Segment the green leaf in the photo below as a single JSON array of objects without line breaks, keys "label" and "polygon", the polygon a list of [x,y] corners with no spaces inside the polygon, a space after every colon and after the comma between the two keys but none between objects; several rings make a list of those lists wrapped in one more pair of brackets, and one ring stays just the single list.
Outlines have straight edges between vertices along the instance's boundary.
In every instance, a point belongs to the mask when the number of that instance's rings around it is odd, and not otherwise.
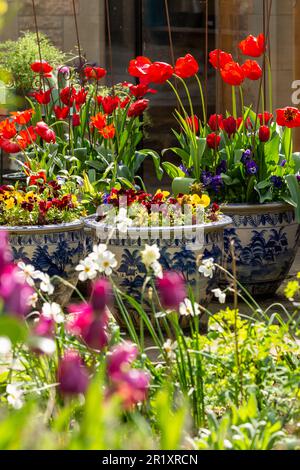
[{"label": "green leaf", "polygon": [[184,177],[186,178],[176,178],[173,180],[172,187],[172,193],[173,191],[175,197],[179,194],[187,194],[190,192],[190,188],[192,184],[196,181],[195,179]]},{"label": "green leaf", "polygon": [[178,177],[183,178],[185,177],[185,174],[180,168],[169,162],[163,162],[162,165],[163,168],[169,176],[169,177],[173,179]]},{"label": "green leaf", "polygon": [[300,222],[300,192],[299,183],[296,175],[289,175],[285,177],[285,178],[291,197],[291,198],[295,205],[296,211],[296,219],[299,224]]},{"label": "green leaf", "polygon": [[156,173],[156,175],[159,181],[161,181],[163,174],[163,170],[160,164],[160,157],[158,153],[150,149],[142,149],[144,150],[139,150],[138,154],[139,153],[143,155],[151,157],[153,161]]},{"label": "green leaf", "polygon": [[19,343],[23,343],[26,339],[27,335],[27,330],[24,323],[15,318],[11,316],[0,316],[0,331],[1,335],[9,338],[13,345],[15,345]]}]

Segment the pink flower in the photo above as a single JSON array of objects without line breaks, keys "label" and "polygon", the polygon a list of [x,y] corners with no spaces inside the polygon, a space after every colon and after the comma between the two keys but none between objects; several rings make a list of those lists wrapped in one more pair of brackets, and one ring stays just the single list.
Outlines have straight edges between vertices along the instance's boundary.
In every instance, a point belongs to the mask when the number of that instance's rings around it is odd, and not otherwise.
[{"label": "pink flower", "polygon": [[71,395],[84,394],[87,389],[89,381],[88,372],[87,368],[84,365],[80,356],[76,351],[72,350],[68,350],[60,361],[57,373],[57,379],[59,383],[59,389],[63,395]]},{"label": "pink flower", "polygon": [[38,136],[39,135],[45,142],[50,143],[55,143],[56,141],[56,136],[54,131],[48,127],[48,125],[43,121],[41,121],[37,123],[34,129],[34,130]]},{"label": "pink flower", "polygon": [[184,281],[181,275],[175,272],[165,272],[162,279],[157,279],[157,285],[162,306],[166,309],[178,309],[181,302],[187,297],[185,285]]},{"label": "pink flower", "polygon": [[91,300],[90,300],[93,311],[96,316],[101,316],[106,309],[106,307],[110,305],[112,300],[112,292],[110,283],[107,279],[103,278],[94,283],[92,290]]},{"label": "pink flower", "polygon": [[144,401],[146,399],[149,387],[150,381],[150,376],[147,372],[140,370],[136,369],[132,369],[127,372],[121,375],[114,383],[113,391],[118,394],[122,401],[123,407],[126,409],[130,409],[140,402]]},{"label": "pink flower", "polygon": [[50,318],[43,316],[45,315],[41,315],[39,319],[37,324],[35,326],[33,332],[35,336],[46,337],[53,337],[54,333],[55,323],[53,319],[53,318],[48,317]]},{"label": "pink flower", "polygon": [[125,342],[116,346],[112,351],[108,359],[107,371],[110,378],[115,378],[121,374],[124,369],[124,366],[127,367],[137,358],[138,352],[137,346],[129,342]]},{"label": "pink flower", "polygon": [[8,238],[6,232],[2,231],[0,231],[0,275],[7,264],[8,264],[12,261],[12,257],[10,248],[8,242]]},{"label": "pink flower", "polygon": [[1,270],[0,277],[0,299],[2,299],[4,305],[4,309],[5,313],[11,314],[16,316],[23,317],[29,313],[30,309],[30,297],[33,295],[34,291],[26,282],[24,282],[19,274],[19,268],[12,264],[8,264]]}]

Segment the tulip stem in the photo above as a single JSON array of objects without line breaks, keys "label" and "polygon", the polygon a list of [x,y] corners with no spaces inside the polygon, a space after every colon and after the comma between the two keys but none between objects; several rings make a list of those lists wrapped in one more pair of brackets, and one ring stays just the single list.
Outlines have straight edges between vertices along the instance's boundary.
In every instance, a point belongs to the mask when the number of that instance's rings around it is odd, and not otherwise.
[{"label": "tulip stem", "polygon": [[233,115],[236,120],[237,118],[237,110],[236,99],[235,86],[232,86],[232,103]]},{"label": "tulip stem", "polygon": [[167,82],[170,86],[175,94],[179,104],[183,112],[185,117],[188,117],[188,113],[187,113],[185,108],[180,97],[178,92],[170,80],[167,80]]},{"label": "tulip stem", "polygon": [[195,118],[194,120],[195,113],[194,115],[194,110],[190,93],[184,79],[176,75],[175,74],[176,79],[177,77],[183,85],[185,89],[189,103],[192,120],[193,131],[196,135],[195,123]]},{"label": "tulip stem", "polygon": [[272,114],[273,111],[273,87],[272,72],[270,58],[268,54],[266,54],[266,56],[268,67],[268,72],[269,90],[269,109]]},{"label": "tulip stem", "polygon": [[200,92],[202,107],[203,112],[203,116],[204,124],[206,125],[207,123],[207,119],[205,103],[203,91],[203,87],[202,86],[201,81],[198,76],[197,73],[195,76],[198,83]]}]

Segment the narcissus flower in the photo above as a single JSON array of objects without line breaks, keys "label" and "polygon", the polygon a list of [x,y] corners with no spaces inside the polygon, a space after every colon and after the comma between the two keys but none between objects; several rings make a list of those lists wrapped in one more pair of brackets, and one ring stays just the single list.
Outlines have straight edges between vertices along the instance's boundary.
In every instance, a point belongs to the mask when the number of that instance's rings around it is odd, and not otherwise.
[{"label": "narcissus flower", "polygon": [[230,85],[235,86],[240,86],[243,82],[245,78],[245,76],[242,67],[236,62],[230,62],[225,65],[223,69],[221,69],[221,75],[224,82]]},{"label": "narcissus flower", "polygon": [[232,62],[233,62],[233,58],[231,54],[225,52],[219,49],[218,49],[211,51],[209,55],[209,61],[214,68],[217,69],[223,69],[227,63]]},{"label": "narcissus flower", "polygon": [[41,104],[46,105],[50,103],[51,97],[52,88],[51,88],[46,91],[41,90],[33,92],[32,95],[36,100],[39,104]]},{"label": "narcissus flower", "polygon": [[211,149],[217,150],[219,146],[221,141],[221,137],[215,133],[212,133],[208,135],[206,140],[207,142],[207,146]]},{"label": "narcissus flower", "polygon": [[187,54],[187,55],[178,59],[175,66],[175,74],[181,78],[184,79],[191,77],[198,73],[199,69],[199,65],[195,58],[190,54]]},{"label": "narcissus flower", "polygon": [[51,73],[53,69],[46,61],[42,60],[43,61],[37,61],[31,64],[30,66],[33,72],[37,73],[44,76],[45,77],[51,77]]},{"label": "narcissus flower", "polygon": [[269,141],[270,137],[270,128],[268,126],[264,125],[260,127],[259,132],[259,139],[261,142],[265,142]]},{"label": "narcissus flower", "polygon": [[220,129],[223,129],[223,115],[221,114],[214,114],[212,115],[211,115],[208,121],[208,123],[212,131],[214,131],[214,132]]},{"label": "narcissus flower", "polygon": [[242,69],[246,78],[247,78],[254,81],[260,79],[262,76],[262,70],[258,63],[256,61],[252,60],[248,60],[242,65]]},{"label": "narcissus flower", "polygon": [[57,105],[53,107],[54,112],[57,120],[63,120],[67,118],[70,110],[68,106],[61,107]]},{"label": "narcissus flower", "polygon": [[252,36],[254,35],[249,35],[246,39],[240,42],[239,47],[243,54],[247,56],[254,57],[259,57],[263,55],[265,51],[266,46],[265,45],[265,39],[264,34],[261,34],[257,37]]},{"label": "narcissus flower", "polygon": [[107,122],[106,117],[103,113],[99,112],[96,116],[92,116],[91,119],[91,125],[99,130],[103,129],[106,125]]},{"label": "narcissus flower", "polygon": [[186,289],[184,280],[182,276],[175,272],[166,272],[161,279],[157,279],[157,286],[161,303],[164,308],[168,310],[171,309],[177,310],[181,302],[187,297],[186,293]]},{"label": "narcissus flower", "polygon": [[143,112],[147,109],[149,102],[149,100],[145,99],[141,99],[131,104],[128,110],[128,117],[137,117],[143,114]]},{"label": "narcissus flower", "polygon": [[84,68],[84,74],[86,78],[90,80],[93,79],[97,81],[98,81],[105,77],[107,73],[108,72],[104,69],[105,68],[88,66]]},{"label": "narcissus flower", "polygon": [[11,112],[12,117],[13,117],[15,122],[20,125],[25,125],[29,123],[32,117],[35,113],[34,109],[28,109],[28,110],[13,112]]},{"label": "narcissus flower", "polygon": [[297,108],[293,107],[286,107],[281,109],[277,109],[276,114],[277,112],[277,119],[276,121],[278,125],[290,128],[300,127],[300,112]]}]

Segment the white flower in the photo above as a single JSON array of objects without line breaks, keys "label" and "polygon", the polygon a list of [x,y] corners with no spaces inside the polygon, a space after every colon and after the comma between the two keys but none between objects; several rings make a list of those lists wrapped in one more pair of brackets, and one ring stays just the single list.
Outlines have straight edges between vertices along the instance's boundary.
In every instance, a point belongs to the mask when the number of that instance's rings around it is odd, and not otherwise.
[{"label": "white flower", "polygon": [[179,311],[180,315],[185,316],[199,316],[201,312],[200,311],[200,305],[195,302],[193,305],[192,302],[187,298],[186,298],[183,303],[181,303],[179,307]]},{"label": "white flower", "polygon": [[56,348],[56,345],[53,339],[44,337],[38,337],[33,339],[32,346],[34,346],[34,347],[42,352],[47,355],[51,355],[55,352]]},{"label": "white flower", "polygon": [[167,355],[167,356],[170,360],[174,360],[176,357],[175,351],[177,348],[177,342],[172,342],[171,338],[170,340],[169,338],[163,345],[163,349],[164,349]]},{"label": "white flower", "polygon": [[146,244],[144,249],[141,253],[142,261],[145,265],[145,266],[149,268],[150,267],[159,260],[160,256],[160,252],[158,247],[155,243],[155,245],[148,245]]},{"label": "white flower", "polygon": [[98,245],[94,245],[93,250],[93,251],[88,257],[89,259],[94,260],[94,261],[98,259],[99,255],[101,257],[106,250],[107,252],[107,245],[105,244],[100,244]]},{"label": "white flower", "polygon": [[163,270],[161,264],[157,261],[152,264],[151,267],[153,270],[155,277],[162,279],[163,277]]},{"label": "white flower", "polygon": [[8,395],[7,398],[8,403],[15,409],[21,409],[24,403],[23,397],[24,393],[18,386],[13,384],[9,384],[6,388],[6,391]]},{"label": "white flower", "polygon": [[89,279],[90,280],[95,279],[97,275],[97,266],[93,259],[89,257],[80,262],[80,264],[74,269],[79,272],[79,276],[78,276],[80,281],[83,282]]},{"label": "white flower", "polygon": [[54,302],[52,303],[45,303],[42,308],[42,313],[45,317],[53,319],[56,323],[63,323],[64,321],[64,316],[61,308],[59,304],[58,304]]},{"label": "white flower", "polygon": [[36,307],[38,300],[38,294],[36,293],[34,293],[28,297],[27,302],[28,306],[35,308],[36,308]]},{"label": "white flower", "polygon": [[1,336],[0,339],[0,356],[3,355],[3,356],[8,354],[11,350],[12,346],[12,344],[9,338],[7,337]]},{"label": "white flower", "polygon": [[20,262],[19,261],[18,266],[20,270],[18,273],[18,277],[24,282],[26,282],[32,287],[34,287],[34,280],[36,273],[34,266],[33,266],[29,264],[26,265],[24,262]]},{"label": "white flower", "polygon": [[113,253],[109,251],[105,251],[102,255],[103,256],[99,256],[98,260],[97,260],[99,272],[104,272],[105,276],[109,276],[111,275],[113,271],[112,270],[117,267],[117,261],[114,254]]},{"label": "white flower", "polygon": [[119,211],[118,215],[115,217],[114,222],[116,225],[118,230],[122,233],[126,233],[128,229],[128,227],[131,227],[133,223],[133,220],[127,217],[127,210],[123,207],[124,208],[120,208]]},{"label": "white flower", "polygon": [[202,264],[199,268],[199,272],[205,276],[203,277],[207,277],[211,278],[213,277],[213,273],[215,269],[214,259],[212,258],[208,258],[210,259],[203,260]]},{"label": "white flower", "polygon": [[40,289],[45,293],[52,295],[54,291],[54,287],[51,282],[49,275],[45,273],[38,271],[36,271],[35,274],[35,278],[41,281],[40,284]]},{"label": "white flower", "polygon": [[218,299],[221,304],[224,304],[226,300],[226,293],[222,292],[222,290],[218,288],[217,289],[213,289],[212,292],[217,299]]}]

